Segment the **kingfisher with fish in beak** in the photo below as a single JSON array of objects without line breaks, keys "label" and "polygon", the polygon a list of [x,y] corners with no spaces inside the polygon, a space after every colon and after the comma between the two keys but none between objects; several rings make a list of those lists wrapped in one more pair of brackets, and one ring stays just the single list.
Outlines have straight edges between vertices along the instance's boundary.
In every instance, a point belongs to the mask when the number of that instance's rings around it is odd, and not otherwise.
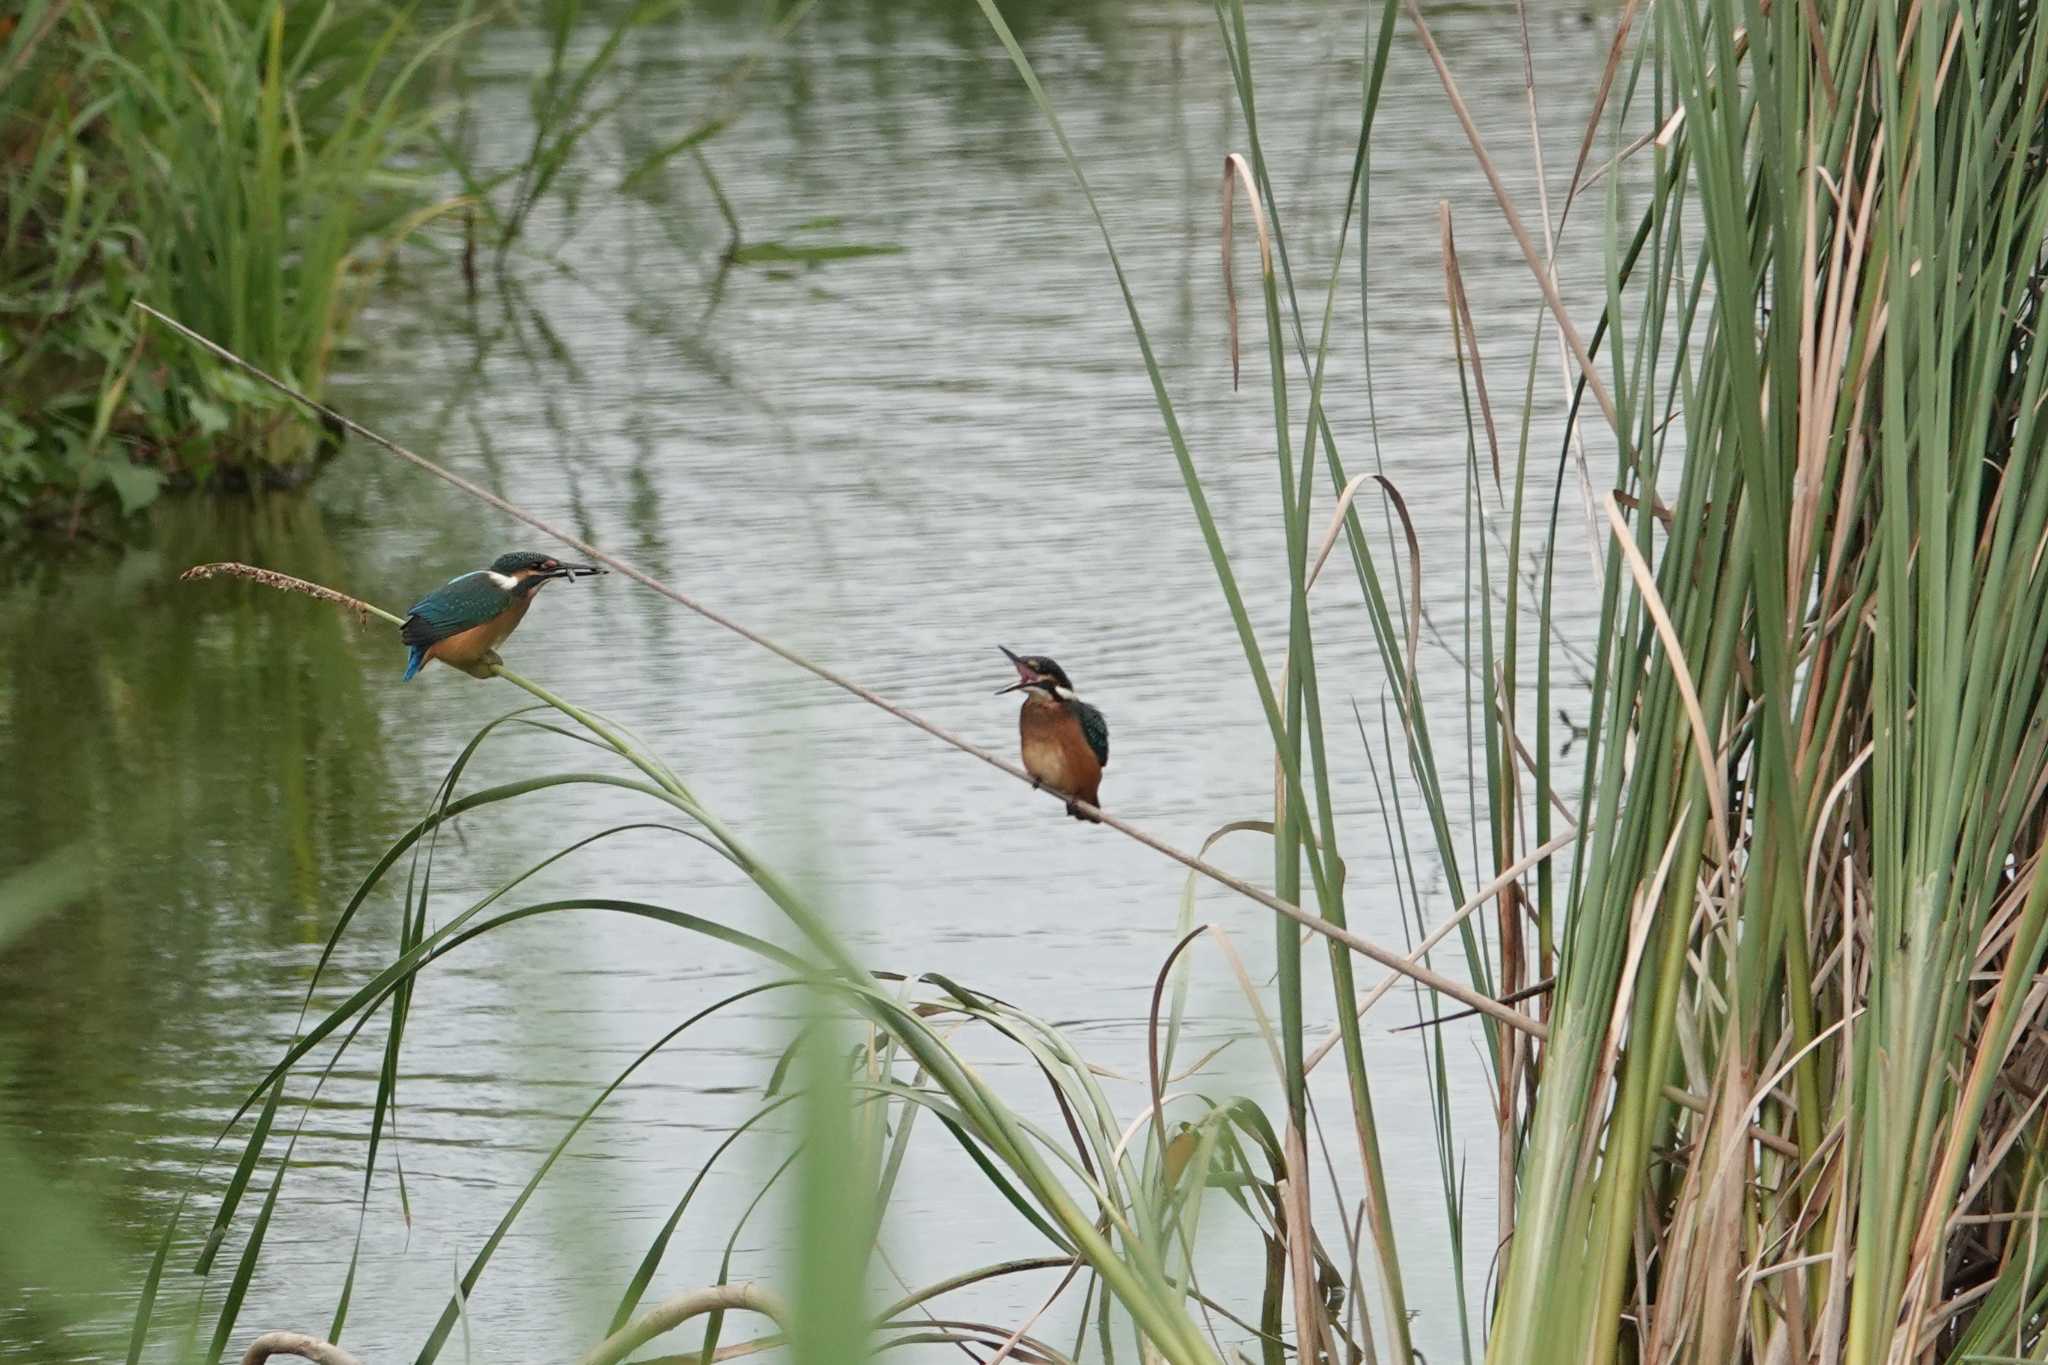
[{"label": "kingfisher with fish in beak", "polygon": [[1078,698],[1066,673],[1054,660],[1044,656],[1020,656],[1006,647],[998,646],[1018,671],[1018,681],[997,691],[997,695],[1022,690],[1028,694],[1020,711],[1020,734],[1023,765],[1035,785],[1047,787],[1066,798],[1067,813],[1078,819],[1100,822],[1098,817],[1083,813],[1078,803],[1099,807],[1099,782],[1109,759],[1108,726],[1102,712]]},{"label": "kingfisher with fish in beak", "polygon": [[501,661],[495,651],[521,621],[545,582],[601,574],[606,571],[593,565],[564,561],[539,552],[521,551],[503,554],[488,567],[455,577],[413,605],[401,627],[400,639],[412,651],[402,680],[410,681],[431,658],[483,679]]}]

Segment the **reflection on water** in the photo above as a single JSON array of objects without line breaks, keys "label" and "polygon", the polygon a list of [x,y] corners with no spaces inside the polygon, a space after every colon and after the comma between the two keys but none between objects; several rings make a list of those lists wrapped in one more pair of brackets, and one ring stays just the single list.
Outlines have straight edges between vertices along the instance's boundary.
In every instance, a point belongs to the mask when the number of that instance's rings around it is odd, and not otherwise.
[{"label": "reflection on water", "polygon": [[[765,49],[748,13],[714,13],[635,39],[620,79],[632,98],[537,218],[504,292],[466,309],[453,268],[416,256],[369,311],[336,393],[349,411],[967,735],[1006,746],[1016,724],[997,643],[1056,655],[1117,731],[1104,801],[1182,845],[1270,806],[1270,750],[1094,228],[1053,141],[970,5],[827,8],[786,48]],[[115,1354],[129,1286],[217,1128],[292,1031],[313,959],[347,896],[479,724],[524,698],[438,669],[405,686],[389,631],[237,583],[176,584],[190,562],[247,558],[391,605],[532,536],[359,445],[306,498],[162,507],[134,549],[9,568],[0,588],[0,872],[85,838],[101,860],[94,892],[0,956],[0,1131],[95,1208],[132,1260],[105,1302],[0,1284],[0,1342],[49,1360]],[[806,876],[874,963],[995,989],[1069,1028],[1104,1064],[1139,1075],[1145,1001],[1179,909],[1176,870],[613,578],[549,590],[505,653],[520,668],[630,724],[759,845]],[[597,1086],[688,1010],[757,977],[747,961],[639,926],[562,916],[484,938],[423,982],[409,1031],[396,1144],[372,1183],[347,1340],[370,1360],[413,1351],[504,1206]],[[1261,631],[1283,638],[1285,603],[1262,347],[1231,394],[1216,259],[1217,170],[1242,136],[1207,9],[1077,2],[1037,10],[1025,36],[1108,213]],[[1465,434],[1443,312],[1435,205],[1450,200],[1489,359],[1508,377],[1525,365],[1535,301],[1422,57],[1402,35],[1373,164],[1373,421],[1354,274],[1341,290],[1327,402],[1354,471],[1382,459],[1422,532],[1444,735],[1461,736]],[[787,1026],[772,996],[689,1034],[624,1090],[504,1244],[469,1309],[480,1358],[547,1359],[588,1344],[681,1187],[757,1101]],[[1283,2],[1254,15],[1262,120],[1305,301],[1321,299],[1351,157],[1364,42],[1352,10]],[[344,1058],[309,1121],[242,1324],[324,1328],[351,1263],[381,1025]],[[1420,1058],[1410,1040],[1368,1035],[1423,1348],[1450,1359],[1459,1341]],[[1037,1246],[954,1153],[932,1145],[896,1206],[888,1251],[909,1282]],[[586,792],[463,821],[436,864],[436,923],[564,839],[646,814],[624,797]],[[759,898],[674,837],[642,832],[571,858],[540,885],[642,897],[778,934]],[[1533,199],[1513,10],[1445,12],[1439,35],[1518,192]],[[704,150],[748,242],[903,247],[813,268],[789,260],[720,268],[729,230],[699,169],[681,156],[621,196],[619,178],[725,98],[721,77],[751,54],[737,119]],[[541,39],[504,26],[486,33],[466,91],[480,165],[517,161]],[[1401,936],[1374,788],[1357,747],[1337,749],[1354,925],[1387,941]],[[770,1164],[773,1140],[728,1159],[676,1235],[655,1291],[705,1282]],[[1318,588],[1322,667],[1370,713],[1380,674],[1354,590]],[[396,894],[373,897],[330,970],[331,1003],[387,960],[400,930]],[[510,735],[482,755],[473,782],[585,761],[542,735]],[[1539,17],[1539,72],[1597,70],[1604,34]],[[1244,1013],[1218,963],[1203,962],[1195,999],[1205,1039],[1240,1032]],[[1256,969],[1272,931],[1245,905],[1203,890],[1199,913],[1229,928]],[[738,1242],[735,1275],[775,1273],[776,1223],[764,1212]],[[1028,1313],[1050,1285],[1019,1281],[972,1300],[993,1321]],[[1473,1290],[1487,1268],[1490,1184],[1470,1182]],[[1553,158],[1577,148],[1577,74],[1545,125]],[[183,1329],[195,1286],[182,1245],[165,1284],[165,1323]],[[1269,1094],[1251,1047],[1230,1049],[1214,1086]],[[1456,1116],[1478,1170],[1492,1145],[1483,1094]],[[991,1048],[990,1069],[1033,1104],[1030,1073]],[[1219,1281],[1257,1272],[1252,1249],[1219,1247]],[[1266,861],[1243,839],[1222,860],[1255,876]],[[1591,242],[1564,254],[1567,280],[1598,267]],[[1559,614],[1570,632],[1597,599],[1579,590]],[[1556,449],[1550,412],[1531,449]]]}]

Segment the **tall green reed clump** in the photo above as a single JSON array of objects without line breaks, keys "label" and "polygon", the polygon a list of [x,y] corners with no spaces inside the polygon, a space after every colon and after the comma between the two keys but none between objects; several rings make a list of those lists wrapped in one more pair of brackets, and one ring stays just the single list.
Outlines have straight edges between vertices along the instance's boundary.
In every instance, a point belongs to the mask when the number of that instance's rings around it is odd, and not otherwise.
[{"label": "tall green reed clump", "polygon": [[[2048,897],[2041,871],[2048,622],[2048,488],[2041,477],[2044,364],[2034,344],[2048,227],[2043,111],[2048,88],[2048,19],[2037,5],[1780,4],[1767,13],[1729,1],[1655,8],[1624,99],[1662,131],[1638,156],[1649,207],[1624,221],[1619,188],[1607,191],[1611,301],[1603,321],[1624,484],[1647,510],[1615,523],[1582,844],[1560,951],[1559,989],[1520,1172],[1524,1198],[1508,1244],[1492,1352],[1496,1360],[1985,1359],[2037,1351],[2048,1288],[2041,1238],[2041,962]],[[1706,1100],[1698,1114],[1667,1098],[1673,1082]]]},{"label": "tall green reed clump", "polygon": [[0,518],[0,532],[30,520],[75,519],[89,501],[112,499],[132,511],[171,481],[279,482],[302,478],[320,451],[319,432],[258,386],[181,354],[145,356],[130,301],[143,300],[195,321],[268,368],[317,393],[372,262],[436,209],[403,164],[424,146],[430,118],[421,78],[468,25],[465,6],[428,24],[409,6],[286,3],[282,0],[31,0],[0,33]]}]

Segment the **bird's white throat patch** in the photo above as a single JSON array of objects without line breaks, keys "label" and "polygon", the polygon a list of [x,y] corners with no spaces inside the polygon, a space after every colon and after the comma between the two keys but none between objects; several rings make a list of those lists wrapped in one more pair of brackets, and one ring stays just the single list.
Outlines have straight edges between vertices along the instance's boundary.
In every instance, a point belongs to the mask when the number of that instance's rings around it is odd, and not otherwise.
[{"label": "bird's white throat patch", "polygon": [[1051,689],[1052,693],[1057,699],[1067,702],[1074,702],[1079,700],[1078,694],[1069,688],[1056,685]]},{"label": "bird's white throat patch", "polygon": [[510,592],[520,584],[517,578],[499,573],[493,570],[486,570],[487,575],[496,586],[505,591]]}]

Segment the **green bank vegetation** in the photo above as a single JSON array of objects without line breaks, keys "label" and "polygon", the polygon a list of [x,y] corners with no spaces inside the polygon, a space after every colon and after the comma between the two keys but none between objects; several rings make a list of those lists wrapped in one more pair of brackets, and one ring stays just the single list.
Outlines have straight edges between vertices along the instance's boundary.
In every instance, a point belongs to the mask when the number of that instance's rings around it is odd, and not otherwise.
[{"label": "green bank vegetation", "polygon": [[[499,0],[387,3],[383,0],[29,0],[0,19],[0,536],[40,527],[73,534],[111,512],[135,512],[169,488],[227,491],[298,486],[339,449],[337,440],[262,386],[176,349],[150,349],[129,304],[143,301],[187,321],[310,394],[321,395],[356,314],[398,251],[415,250],[430,289],[449,302],[522,299],[506,263],[550,255],[529,230],[538,207],[589,170],[588,146],[631,98],[619,65],[635,39],[677,43],[684,0],[548,0],[531,8]],[[480,161],[456,96],[466,55],[490,26],[535,26],[547,57],[532,83],[532,144],[508,166]],[[739,112],[735,94],[752,57],[727,74],[714,105],[679,128],[639,127],[639,136],[660,138],[617,175],[619,189],[644,194],[675,174]],[[804,264],[887,247],[765,243],[752,249]],[[812,0],[764,16],[770,42],[789,35],[811,10]],[[738,245],[739,218],[715,183],[710,187]],[[605,35],[592,51],[571,46],[594,27]]]},{"label": "green bank vegetation", "polygon": [[[1449,1242],[1461,1321],[1434,1332],[1493,1362],[2025,1361],[2048,1351],[2040,969],[2048,909],[2040,863],[2048,771],[2048,480],[2040,476],[2045,365],[2033,344],[2048,235],[2048,20],[2035,5],[1702,0],[1626,7],[1571,176],[1573,223],[1606,242],[1605,308],[1586,330],[1546,307],[1516,365],[1481,378],[1449,253],[1446,319],[1466,405],[1471,562],[1471,751],[1451,753],[1420,697],[1420,556],[1395,490],[1361,476],[1370,457],[1334,446],[1322,379],[1339,289],[1371,287],[1369,148],[1390,44],[1424,38],[1421,14],[1387,0],[1364,29],[1365,79],[1341,262],[1300,293],[1259,141],[1255,37],[1238,3],[1217,8],[1245,131],[1224,181],[1248,240],[1238,250],[1246,376],[1267,375],[1290,599],[1285,639],[1256,635],[1201,478],[1145,334],[1142,301],[1115,275],[1272,742],[1278,773],[1270,892],[1343,929],[1347,847],[1389,846],[1408,915],[1487,996],[1555,986],[1475,1022],[1483,1061],[1450,1032],[1426,1031],[1445,1223],[1396,1226],[1388,1211],[1375,1059],[1387,1049],[1375,983],[1340,939],[1274,916],[1277,982],[1260,992],[1274,1101],[1213,1088],[1175,1049],[1182,966],[1216,939],[1192,933],[1155,982],[1153,1094],[1177,1096],[1143,1113],[1115,1113],[1074,1040],[974,984],[873,976],[807,898],[624,728],[519,678],[540,703],[488,726],[449,772],[432,811],[373,868],[332,929],[338,943],[372,890],[407,866],[405,941],[386,967],[306,1028],[246,1097],[242,1160],[224,1190],[207,1190],[205,1359],[243,1339],[237,1311],[291,1168],[292,1109],[370,1019],[389,1021],[366,1170],[374,1170],[414,993],[471,940],[533,915],[630,915],[747,948],[818,1013],[784,1065],[763,1077],[764,1110],[800,1105],[789,1169],[805,1220],[788,1282],[743,1302],[736,1289],[655,1307],[644,1300],[674,1218],[620,1295],[603,1361],[675,1327],[707,1323],[696,1358],[768,1335],[818,1362],[930,1339],[1010,1347],[1010,1359],[1409,1360],[1413,1252]],[[589,895],[527,903],[524,868],[467,906],[429,909],[424,869],[447,817],[588,782],[625,790],[768,897],[801,933],[794,953],[672,907]],[[860,1297],[913,1130],[950,1134],[1016,1212],[1017,1253],[880,1305]],[[1353,711],[1356,682],[1319,673],[1311,575],[1357,593],[1385,664],[1384,706]],[[1025,1272],[1071,1278],[1066,1340],[1024,1323],[978,1324],[917,1311],[965,1285]],[[1566,521],[1586,524],[1604,560],[1603,607],[1588,680],[1569,680],[1552,613]],[[548,717],[596,746],[597,759],[490,788],[462,781],[476,748]],[[1042,1129],[955,1049],[963,1029],[986,1029],[1026,1055],[1060,1098],[1061,1130]],[[1428,819],[1347,830],[1332,797],[1333,776],[1371,764],[1393,813],[1412,795]],[[1562,354],[1583,447],[1537,448],[1535,420]],[[1258,1282],[1203,1283],[1192,1249],[1231,1237],[1261,1248]],[[1357,1151],[1364,1208],[1334,1208],[1310,1151]],[[1495,1091],[1498,1133],[1451,1130],[1452,1075]],[[1468,1153],[1497,1186],[1499,1243],[1465,1222]],[[419,1359],[443,1353],[498,1238],[479,1250]],[[989,0],[981,9],[1056,132],[1059,108]],[[1308,1071],[1326,1052],[1350,1103],[1319,1121],[1307,1104]],[[1311,980],[1327,980],[1342,1027],[1326,1049],[1305,1031]],[[178,1291],[167,1230],[136,1329],[139,1353],[157,1300]],[[1552,723],[1567,688],[1591,718],[1571,759]],[[1539,274],[1549,230],[1525,202],[1517,242]],[[1446,762],[1481,773],[1469,811],[1447,798]],[[555,1164],[557,1147],[505,1212],[502,1234]],[[343,1300],[328,1336],[367,1309]]]},{"label": "green bank vegetation", "polygon": [[28,0],[0,40],[0,161],[6,188],[0,259],[0,532],[28,521],[76,523],[105,499],[132,511],[173,483],[282,485],[302,480],[326,450],[319,430],[258,386],[185,357],[147,353],[130,302],[146,300],[205,326],[264,366],[318,392],[374,262],[434,211],[422,179],[393,167],[427,145],[426,74],[464,27],[423,28],[404,7],[213,0],[163,5],[141,0]]}]

